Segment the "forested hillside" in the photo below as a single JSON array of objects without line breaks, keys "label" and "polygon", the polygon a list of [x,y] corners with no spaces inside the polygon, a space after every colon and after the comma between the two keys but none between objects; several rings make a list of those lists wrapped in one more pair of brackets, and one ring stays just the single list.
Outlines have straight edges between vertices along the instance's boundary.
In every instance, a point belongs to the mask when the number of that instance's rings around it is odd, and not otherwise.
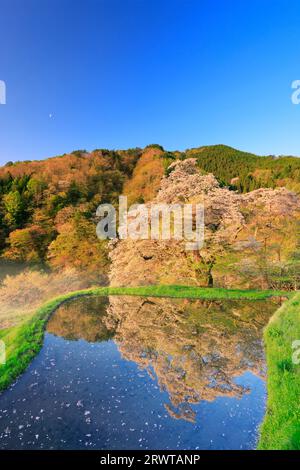
[{"label": "forested hillside", "polygon": [[106,263],[105,252],[96,237],[93,220],[97,206],[104,202],[116,203],[126,181],[131,175],[141,152],[138,148],[124,152],[120,151],[96,150],[91,153],[80,151],[42,161],[10,163],[0,169],[0,248],[2,257],[10,260],[36,262],[48,262],[52,265],[60,267],[71,266],[79,268],[100,269]]},{"label": "forested hillside", "polygon": [[128,194],[130,203],[148,201],[154,198],[159,188],[161,179],[168,172],[167,167],[176,159],[196,158],[198,166],[203,173],[213,173],[221,185],[242,193],[263,187],[273,188],[284,186],[300,194],[300,159],[293,157],[261,157],[221,145],[191,149],[184,152],[168,152],[158,145],[151,145],[143,149],[136,148],[116,151],[101,149],[88,153],[84,150],[78,150],[68,154],[40,161],[10,162],[0,169],[0,256],[6,260],[34,263],[43,263],[58,269],[68,267],[95,272],[106,270],[108,261],[105,243],[98,240],[95,233],[95,212],[98,204],[110,202],[117,204],[119,194]]},{"label": "forested hillside", "polygon": [[240,151],[233,148],[222,145],[216,145],[186,150],[185,155],[189,157],[197,158],[199,166],[204,170],[212,173],[218,178],[220,182],[231,187],[238,190],[243,193],[263,187],[270,187],[272,188],[284,186],[296,192],[300,193],[300,158],[285,156],[279,157],[271,156],[261,157],[253,154]]}]

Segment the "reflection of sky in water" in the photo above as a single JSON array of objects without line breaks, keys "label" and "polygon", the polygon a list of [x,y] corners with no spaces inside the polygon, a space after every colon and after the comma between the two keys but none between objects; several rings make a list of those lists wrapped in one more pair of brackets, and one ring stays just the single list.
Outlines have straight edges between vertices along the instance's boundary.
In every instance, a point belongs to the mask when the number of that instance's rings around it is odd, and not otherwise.
[{"label": "reflection of sky in water", "polygon": [[151,378],[147,372],[138,368],[135,362],[123,360],[116,345],[112,340],[99,343],[89,343],[83,340],[75,341],[68,341],[47,333],[42,351],[34,360],[25,374],[18,380],[16,384],[0,396],[0,448],[5,449],[27,448],[32,449],[44,448],[67,449],[239,449],[254,448],[257,436],[257,428],[263,417],[265,405],[265,385],[263,380],[248,371],[235,381],[251,390],[241,398],[220,397],[211,402],[203,402],[191,406],[196,413],[195,423],[171,417],[163,404],[169,403],[167,392],[160,391],[156,379]]}]

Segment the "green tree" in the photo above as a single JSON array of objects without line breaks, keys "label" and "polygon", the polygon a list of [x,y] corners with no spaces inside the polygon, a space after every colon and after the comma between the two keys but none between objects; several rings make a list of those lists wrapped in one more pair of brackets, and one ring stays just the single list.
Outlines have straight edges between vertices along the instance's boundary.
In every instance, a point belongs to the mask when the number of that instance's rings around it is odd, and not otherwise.
[{"label": "green tree", "polygon": [[18,229],[10,233],[8,241],[8,247],[4,253],[4,258],[16,261],[41,262],[44,260],[48,245],[50,241],[50,235],[44,228],[34,225],[23,229]]},{"label": "green tree", "polygon": [[56,268],[69,267],[73,267],[78,270],[95,273],[95,276],[105,273],[108,265],[107,248],[107,243],[98,239],[96,233],[96,228],[95,224],[86,218],[84,214],[76,212],[72,219],[67,221],[58,228],[59,234],[55,240],[49,245],[48,258],[51,265]]},{"label": "green tree", "polygon": [[5,215],[5,219],[9,226],[16,227],[20,225],[25,218],[25,213],[24,202],[19,192],[15,190],[10,192],[4,196],[3,201],[4,201]]}]

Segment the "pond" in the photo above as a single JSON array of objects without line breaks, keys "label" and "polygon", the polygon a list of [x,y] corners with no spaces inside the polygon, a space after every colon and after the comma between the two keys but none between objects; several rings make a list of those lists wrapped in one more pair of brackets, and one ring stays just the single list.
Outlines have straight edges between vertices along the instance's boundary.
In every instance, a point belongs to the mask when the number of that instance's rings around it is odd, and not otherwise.
[{"label": "pond", "polygon": [[214,301],[112,296],[108,298],[98,297],[87,297],[64,303],[53,315],[48,324],[43,348],[24,374],[7,390],[0,395],[0,449],[173,449],[252,449],[256,447],[259,426],[264,416],[266,396],[264,353],[262,343],[262,331],[276,307],[274,301]]}]

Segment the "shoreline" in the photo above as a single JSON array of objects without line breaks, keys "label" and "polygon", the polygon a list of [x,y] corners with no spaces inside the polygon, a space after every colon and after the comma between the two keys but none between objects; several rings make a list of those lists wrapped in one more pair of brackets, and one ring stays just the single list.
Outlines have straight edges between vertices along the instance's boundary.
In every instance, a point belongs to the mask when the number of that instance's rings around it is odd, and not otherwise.
[{"label": "shoreline", "polygon": [[299,357],[299,345],[296,349],[292,347],[294,341],[300,340],[300,293],[298,292],[291,299],[286,302],[274,313],[264,331],[264,341],[266,353],[267,369],[267,408],[265,416],[260,428],[260,438],[258,444],[258,449],[263,450],[300,450],[300,411],[299,407],[300,391],[300,364],[293,363],[293,354]]}]

